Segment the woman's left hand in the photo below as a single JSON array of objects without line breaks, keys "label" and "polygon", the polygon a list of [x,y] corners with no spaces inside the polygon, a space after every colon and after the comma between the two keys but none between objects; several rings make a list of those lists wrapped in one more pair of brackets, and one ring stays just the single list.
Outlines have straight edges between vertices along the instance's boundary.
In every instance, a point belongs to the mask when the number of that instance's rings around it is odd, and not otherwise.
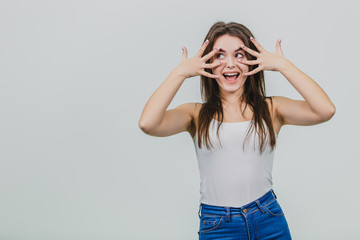
[{"label": "woman's left hand", "polygon": [[265,70],[278,71],[285,66],[287,60],[284,56],[280,44],[281,40],[278,40],[276,44],[276,51],[275,53],[269,52],[262,47],[253,37],[250,38],[252,42],[256,47],[259,52],[253,50],[245,46],[241,46],[245,51],[254,56],[258,59],[254,60],[245,60],[239,59],[239,63],[238,61],[237,64],[256,65],[258,65],[258,67],[251,71],[247,73],[244,74],[248,76],[255,74],[260,71]]}]

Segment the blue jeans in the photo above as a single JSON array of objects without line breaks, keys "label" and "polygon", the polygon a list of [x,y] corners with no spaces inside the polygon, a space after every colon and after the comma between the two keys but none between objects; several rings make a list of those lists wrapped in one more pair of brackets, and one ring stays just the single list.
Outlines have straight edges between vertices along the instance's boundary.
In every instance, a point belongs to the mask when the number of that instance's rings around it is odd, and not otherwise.
[{"label": "blue jeans", "polygon": [[272,189],[256,200],[241,207],[236,208],[232,207],[214,206],[201,203],[199,207],[199,215],[200,221],[199,232],[198,232],[200,240],[218,239],[235,240],[291,240],[291,234],[284,214],[277,200],[277,197]]}]

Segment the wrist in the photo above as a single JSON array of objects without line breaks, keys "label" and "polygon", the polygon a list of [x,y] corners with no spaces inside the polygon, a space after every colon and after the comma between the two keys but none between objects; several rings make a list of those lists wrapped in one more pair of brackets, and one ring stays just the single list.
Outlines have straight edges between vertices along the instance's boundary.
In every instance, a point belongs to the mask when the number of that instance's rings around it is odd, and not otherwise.
[{"label": "wrist", "polygon": [[181,66],[178,66],[172,70],[170,74],[173,77],[171,78],[177,79],[181,81],[183,81],[187,78],[188,78],[187,74],[179,67]]},{"label": "wrist", "polygon": [[291,61],[285,58],[284,58],[281,65],[278,67],[278,71],[281,73],[283,73],[287,70],[294,66]]},{"label": "wrist", "polygon": [[176,76],[178,78],[185,80],[185,79],[190,77],[188,73],[185,72],[181,66],[182,65],[178,65],[177,67],[173,69],[172,74]]}]

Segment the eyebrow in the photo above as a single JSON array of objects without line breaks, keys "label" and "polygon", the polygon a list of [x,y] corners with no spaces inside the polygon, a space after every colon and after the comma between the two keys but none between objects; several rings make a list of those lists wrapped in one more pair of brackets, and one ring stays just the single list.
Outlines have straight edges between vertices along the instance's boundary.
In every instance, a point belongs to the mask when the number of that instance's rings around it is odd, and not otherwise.
[{"label": "eyebrow", "polygon": [[[239,48],[234,51],[235,52],[236,52],[240,51],[245,52],[240,46]],[[226,51],[220,48],[219,51],[220,52],[224,52]]]}]

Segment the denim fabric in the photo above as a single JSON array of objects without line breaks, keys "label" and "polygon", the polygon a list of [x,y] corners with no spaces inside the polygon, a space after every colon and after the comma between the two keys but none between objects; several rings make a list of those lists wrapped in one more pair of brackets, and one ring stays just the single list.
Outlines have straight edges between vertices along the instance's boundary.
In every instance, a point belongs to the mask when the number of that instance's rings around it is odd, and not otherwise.
[{"label": "denim fabric", "polygon": [[220,239],[233,240],[291,240],[291,234],[284,214],[277,200],[277,197],[272,189],[258,199],[239,208],[231,207],[215,206],[201,203],[199,207],[199,213],[200,222],[198,235],[200,240]]}]

